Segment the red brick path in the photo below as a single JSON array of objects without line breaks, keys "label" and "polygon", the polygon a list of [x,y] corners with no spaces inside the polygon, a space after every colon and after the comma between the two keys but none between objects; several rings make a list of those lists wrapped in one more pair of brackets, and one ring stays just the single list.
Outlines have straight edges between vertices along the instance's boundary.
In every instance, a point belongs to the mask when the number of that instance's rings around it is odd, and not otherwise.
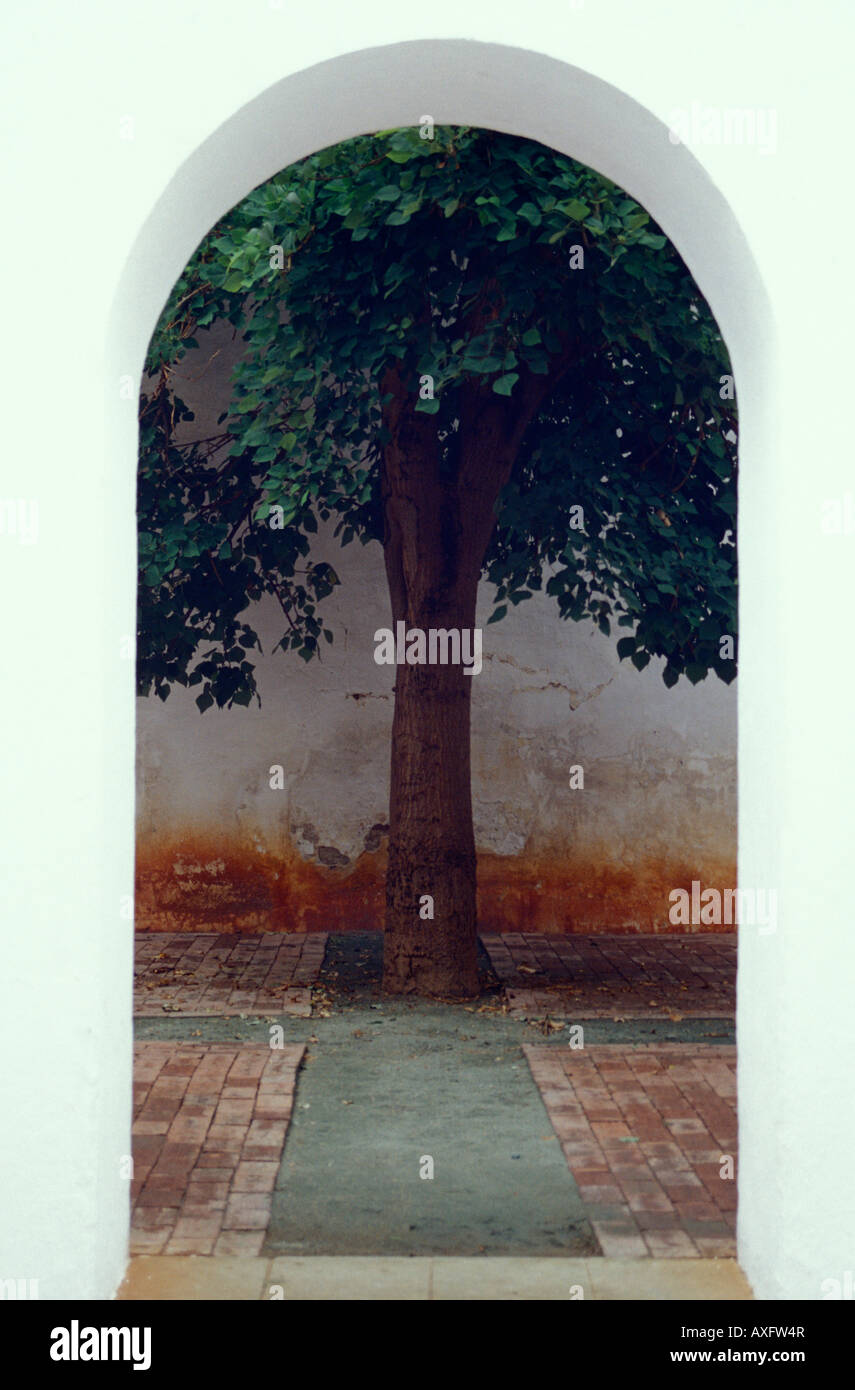
[{"label": "red brick path", "polygon": [[244,934],[184,933],[138,933],[135,942],[134,1015],[139,1016],[161,1016],[168,1014],[188,1016],[231,1016],[241,1014],[283,1014],[301,1017],[311,1017],[311,985],[316,981],[326,950],[327,934]]},{"label": "red brick path", "polygon": [[140,1042],[134,1046],[134,1096],[131,1254],[259,1255],[265,1238],[274,1188],[292,1108],[298,1070],[305,1045],[292,1043],[277,1050],[266,1045],[169,1042]]},{"label": "red brick path", "polygon": [[629,1019],[660,1017],[727,1017],[735,1012],[736,935],[704,934],[684,936],[573,935],[569,936],[510,933],[481,936],[493,968],[504,986],[510,1014],[520,1018]]},{"label": "red brick path", "polygon": [[[727,1257],[735,1255],[737,1128],[736,1105],[736,1048],[725,1046],[691,1045],[593,1045],[577,1051],[556,1046],[524,1045],[524,1051],[603,1252],[606,1257]],[[722,1178],[722,1156],[733,1157],[733,1179]]]}]

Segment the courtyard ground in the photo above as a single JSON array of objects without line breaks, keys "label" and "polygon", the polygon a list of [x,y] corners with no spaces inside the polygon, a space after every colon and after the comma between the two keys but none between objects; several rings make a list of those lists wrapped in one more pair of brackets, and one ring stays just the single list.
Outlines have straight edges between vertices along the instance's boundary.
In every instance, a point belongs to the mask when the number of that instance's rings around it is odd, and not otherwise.
[{"label": "courtyard ground", "polygon": [[[207,1279],[233,1281],[242,1268],[252,1288],[328,1289],[296,1297],[382,1297],[395,1268],[400,1296],[454,1298],[462,1278],[473,1291],[497,1280],[495,1291],[466,1297],[565,1297],[577,1284],[587,1297],[649,1296],[614,1292],[619,1286],[661,1290],[655,1297],[692,1297],[676,1270],[691,1267],[695,1286],[731,1290],[697,1297],[747,1297],[748,1292],[733,1259],[737,1153],[732,1005],[735,942],[728,938],[607,938],[572,938],[572,964],[560,948],[569,938],[489,937],[481,947],[485,994],[472,1005],[385,998],[379,988],[382,937],[376,933],[350,933],[293,942],[284,957],[281,938],[143,938],[136,984],[148,1015],[136,1021],[135,1155],[131,1266],[123,1297],[152,1297],[143,1287],[190,1288]],[[219,974],[224,1014],[211,1014],[211,981]],[[256,999],[270,1000],[273,982],[283,1005],[262,1013]],[[310,990],[313,1008],[309,1019],[292,989]]]}]

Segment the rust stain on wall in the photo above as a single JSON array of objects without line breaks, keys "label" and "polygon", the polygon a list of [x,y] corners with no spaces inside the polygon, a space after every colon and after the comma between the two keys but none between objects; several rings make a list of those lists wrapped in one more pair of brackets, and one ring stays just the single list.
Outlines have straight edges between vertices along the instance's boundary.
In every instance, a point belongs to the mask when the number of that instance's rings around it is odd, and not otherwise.
[{"label": "rust stain on wall", "polygon": [[[144,835],[137,840],[135,928],[142,931],[293,932],[383,929],[386,840],[345,867],[326,867],[289,847],[280,853],[263,852],[237,835],[231,837],[214,831],[190,830],[185,834],[164,836]],[[734,932],[735,926],[676,927],[668,921],[670,892],[699,880],[702,887],[735,888],[736,863],[726,858],[701,862],[648,858],[629,866],[613,862],[605,848],[568,856],[567,851],[509,856],[485,853],[478,856],[479,924],[482,931],[533,931],[545,933],[639,933]]]},{"label": "rust stain on wall", "polygon": [[686,927],[669,922],[670,891],[681,888],[691,891],[692,880],[699,880],[704,888],[736,886],[736,863],[721,862],[698,864],[648,857],[629,867],[611,862],[602,851],[573,858],[564,853],[553,855],[479,856],[479,926],[482,931],[530,931],[548,934],[585,933],[640,933],[685,934],[692,931],[733,932],[733,925]]},{"label": "rust stain on wall", "polygon": [[328,868],[302,858],[296,850],[280,855],[262,852],[240,840],[203,832],[195,832],[161,841],[149,836],[137,841],[135,922],[138,931],[294,932],[374,929],[383,921],[385,853],[365,854],[349,869]]}]

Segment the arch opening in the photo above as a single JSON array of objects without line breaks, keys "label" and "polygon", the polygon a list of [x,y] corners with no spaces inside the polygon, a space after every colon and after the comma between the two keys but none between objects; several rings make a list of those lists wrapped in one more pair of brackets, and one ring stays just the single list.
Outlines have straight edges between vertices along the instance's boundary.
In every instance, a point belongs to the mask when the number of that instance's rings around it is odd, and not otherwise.
[{"label": "arch opening", "polygon": [[[766,296],[745,239],[724,199],[690,151],[672,145],[662,122],[603,80],[540,55],[483,44],[434,41],[354,53],[285,79],[248,104],[207,140],[175,175],[137,239],[124,273],[113,316],[113,359],[140,365],[156,318],[187,258],[212,225],[251,189],[303,156],[358,134],[414,123],[428,110],[438,123],[480,126],[535,139],[602,172],[624,188],[651,212],[678,248],[720,324],[740,386],[740,467],[751,468],[751,450],[761,431],[765,407],[764,346],[770,334]],[[136,430],[126,419],[120,423],[122,467],[136,470]],[[419,92],[418,112],[410,105],[413,91]]]}]

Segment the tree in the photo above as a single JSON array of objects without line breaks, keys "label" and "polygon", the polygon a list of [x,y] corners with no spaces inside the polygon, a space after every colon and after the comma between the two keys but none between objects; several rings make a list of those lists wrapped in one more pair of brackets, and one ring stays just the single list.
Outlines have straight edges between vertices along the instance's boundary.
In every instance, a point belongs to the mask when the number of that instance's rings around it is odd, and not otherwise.
[{"label": "tree", "polygon": [[[544,585],[564,617],[627,628],[617,650],[640,670],[654,657],[665,657],[664,683],[735,675],[736,509],[736,419],[728,356],[714,320],[677,251],[640,205],[602,175],[535,142],[479,129],[434,127],[427,124],[347,141],[303,160],[255,190],[202,241],[173,292],[153,336],[146,364],[152,385],[141,401],[138,689],[166,698],[173,683],[200,685],[199,707],[245,705],[257,694],[250,653],[259,638],[241,614],[265,592],[277,596],[287,624],[279,646],[310,660],[331,637],[317,606],[339,581],[331,566],[311,562],[310,539],[320,521],[333,521],[341,543],[379,541],[383,547],[393,621],[412,629],[473,629],[479,579],[497,585],[492,623]],[[476,993],[476,864],[470,789],[470,679],[460,664],[398,665],[392,738],[384,986],[389,991],[465,997]],[[178,446],[174,427],[188,414],[171,383],[171,370],[202,326],[227,318],[246,339],[221,436],[200,445]],[[434,897],[435,919],[424,923],[417,908],[424,893]]]}]

